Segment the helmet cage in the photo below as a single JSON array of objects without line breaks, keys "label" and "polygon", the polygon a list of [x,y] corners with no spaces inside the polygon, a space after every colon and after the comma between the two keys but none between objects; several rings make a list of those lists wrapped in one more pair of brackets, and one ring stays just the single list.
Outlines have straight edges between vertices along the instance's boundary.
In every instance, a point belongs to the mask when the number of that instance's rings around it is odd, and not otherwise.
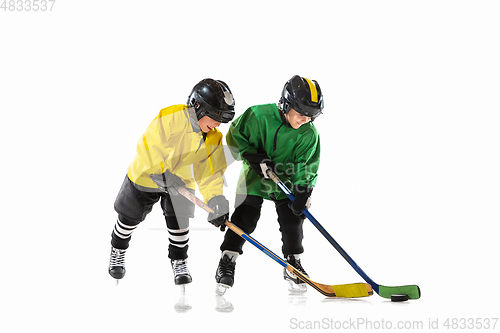
[{"label": "helmet cage", "polygon": [[197,87],[194,88],[189,97],[187,105],[194,108],[198,121],[205,115],[218,122],[227,123],[231,121],[234,117],[234,100],[232,94],[226,84],[222,81],[212,80],[216,82],[216,87],[211,86],[215,92],[217,100],[219,101],[222,107],[218,108],[211,105],[197,92]]},{"label": "helmet cage", "polygon": [[286,83],[284,89],[283,87],[282,95],[279,102],[282,110],[286,115],[292,108],[294,110],[303,116],[310,117],[312,121],[320,115],[322,114],[322,110],[324,105],[323,98],[320,88],[317,82],[313,80],[312,83],[316,87],[318,96],[316,101],[312,101],[310,89],[306,83],[304,85],[305,79],[298,76],[295,76]]}]

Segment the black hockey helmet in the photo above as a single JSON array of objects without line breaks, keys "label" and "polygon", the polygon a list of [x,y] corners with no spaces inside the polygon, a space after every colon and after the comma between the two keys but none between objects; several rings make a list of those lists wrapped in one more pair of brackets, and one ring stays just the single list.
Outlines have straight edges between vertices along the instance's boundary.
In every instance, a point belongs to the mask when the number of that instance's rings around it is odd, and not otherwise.
[{"label": "black hockey helmet", "polygon": [[324,105],[323,98],[319,84],[314,80],[312,80],[296,75],[287,81],[283,89],[281,98],[279,102],[280,108],[285,115],[292,108],[300,114],[304,116],[311,117],[313,120],[321,114]]},{"label": "black hockey helmet", "polygon": [[208,78],[196,84],[189,95],[187,105],[194,108],[199,121],[203,116],[207,116],[212,119],[222,123],[228,123],[233,119],[235,114],[234,109],[234,98],[227,84],[222,81]]}]

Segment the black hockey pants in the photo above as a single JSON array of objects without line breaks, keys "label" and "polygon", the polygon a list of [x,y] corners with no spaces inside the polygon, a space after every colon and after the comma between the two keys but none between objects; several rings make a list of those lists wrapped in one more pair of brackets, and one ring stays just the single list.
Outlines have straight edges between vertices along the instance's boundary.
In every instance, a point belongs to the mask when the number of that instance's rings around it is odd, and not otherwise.
[{"label": "black hockey pants", "polygon": [[[195,205],[180,195],[176,196],[171,196],[163,192],[154,192],[144,191],[139,188],[126,176],[114,204],[115,209],[118,214],[118,220],[114,230],[113,229],[111,243],[113,247],[121,249],[127,249],[131,238],[131,233],[146,217],[152,211],[154,203],[160,202],[169,232],[169,259],[187,259],[188,241],[189,218],[194,217]],[[194,191],[188,190],[194,194]]]},{"label": "black hockey pants", "polygon": [[[282,235],[282,251],[285,258],[291,254],[301,254],[304,250],[302,245],[303,233],[303,219],[295,215],[288,206],[289,199],[274,201],[278,217],[279,229]],[[258,196],[247,196],[240,205],[236,207],[234,212],[231,218],[231,222],[243,230],[246,234],[251,234],[255,229],[260,216],[263,198]],[[229,229],[224,236],[224,240],[220,248],[221,251],[230,250],[243,254],[242,248],[245,240]],[[237,195],[236,202],[240,202],[241,196]]]}]

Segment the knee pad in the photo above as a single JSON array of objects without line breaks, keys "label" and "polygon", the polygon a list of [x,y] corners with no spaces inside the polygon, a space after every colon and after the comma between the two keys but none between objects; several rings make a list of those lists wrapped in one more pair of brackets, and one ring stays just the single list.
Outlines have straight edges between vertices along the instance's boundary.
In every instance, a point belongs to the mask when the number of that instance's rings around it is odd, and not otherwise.
[{"label": "knee pad", "polygon": [[[239,205],[235,210],[231,218],[231,222],[244,231],[245,233],[250,234],[255,230],[257,223],[260,217],[260,210],[252,206],[246,205]],[[220,247],[221,251],[229,250],[237,252],[240,254],[244,254],[242,248],[246,240],[244,239],[229,229],[224,236],[224,240]]]},{"label": "knee pad", "polygon": [[240,205],[234,212],[231,217],[231,222],[248,234],[252,233],[255,229],[258,221],[260,217],[260,211],[254,207],[249,205]]},{"label": "knee pad", "polygon": [[281,205],[277,207],[278,221],[280,225],[280,231],[287,233],[288,232],[294,233],[298,233],[302,234],[302,230],[304,219],[294,214],[288,206],[289,205]]},{"label": "knee pad", "polygon": [[[165,217],[172,217],[176,216],[180,217],[193,218],[195,210],[195,204],[191,202],[181,195],[173,196],[166,194],[162,196],[161,205]],[[187,190],[194,194],[194,191],[189,189]]]}]

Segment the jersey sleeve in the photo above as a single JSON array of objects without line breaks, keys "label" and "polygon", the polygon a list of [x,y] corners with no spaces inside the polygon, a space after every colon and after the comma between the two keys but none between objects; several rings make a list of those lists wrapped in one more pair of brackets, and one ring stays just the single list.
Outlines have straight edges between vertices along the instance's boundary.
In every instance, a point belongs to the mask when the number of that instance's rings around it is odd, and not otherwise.
[{"label": "jersey sleeve", "polygon": [[226,136],[226,141],[233,156],[236,160],[241,160],[241,155],[245,153],[257,153],[258,142],[254,141],[256,140],[255,135],[250,135],[253,133],[258,133],[258,122],[251,108],[249,108],[242,115],[232,122]]},{"label": "jersey sleeve", "polygon": [[315,129],[308,132],[302,139],[294,151],[295,159],[294,168],[294,172],[291,179],[294,185],[300,185],[306,187],[311,187],[315,186],[317,179],[317,173],[319,168],[320,156],[320,137]]}]

